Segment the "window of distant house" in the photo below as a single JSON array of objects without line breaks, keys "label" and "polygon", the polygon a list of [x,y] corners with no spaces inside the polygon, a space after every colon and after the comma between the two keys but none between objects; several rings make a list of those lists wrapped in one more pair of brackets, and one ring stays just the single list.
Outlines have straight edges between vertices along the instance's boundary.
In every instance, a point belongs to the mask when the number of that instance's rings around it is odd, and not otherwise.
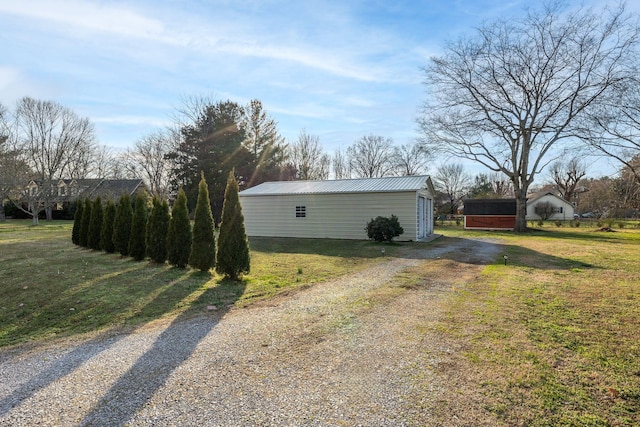
[{"label": "window of distant house", "polygon": [[66,196],[66,188],[65,186],[61,186],[60,188],[59,186],[59,195],[62,196]]},{"label": "window of distant house", "polygon": [[306,217],[306,206],[296,206],[295,209],[295,214],[296,218],[302,218]]}]

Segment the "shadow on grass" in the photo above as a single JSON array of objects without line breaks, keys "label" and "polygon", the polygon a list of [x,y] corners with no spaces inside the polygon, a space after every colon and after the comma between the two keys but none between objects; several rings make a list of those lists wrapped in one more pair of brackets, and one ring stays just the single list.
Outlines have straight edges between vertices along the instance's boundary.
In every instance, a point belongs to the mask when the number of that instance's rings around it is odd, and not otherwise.
[{"label": "shadow on grass", "polygon": [[[80,425],[122,425],[127,423],[165,383],[167,379],[175,369],[191,356],[198,345],[215,327],[234,301],[227,300],[228,304],[222,307],[216,312],[216,316],[187,320],[187,315],[178,316],[160,335],[149,350],[139,358],[133,366],[123,375],[118,380],[84,419]],[[202,294],[194,304],[199,305],[220,299],[220,288],[228,288],[221,292],[226,295],[235,295],[235,301],[242,295],[246,286],[244,282],[223,281],[213,288],[209,289]]]},{"label": "shadow on grass", "polygon": [[392,254],[394,250],[403,246],[405,242],[381,243],[365,240],[354,240],[291,238],[252,237],[250,240],[250,246],[252,251],[272,253],[310,254],[317,255],[343,257],[372,258],[379,257],[381,248],[385,248],[385,250],[388,254]]},{"label": "shadow on grass", "polygon": [[624,243],[630,240],[640,241],[640,233],[634,230],[630,229],[625,232],[625,229],[618,229],[612,228],[611,231],[604,231],[599,228],[583,228],[578,231],[564,231],[561,229],[534,229],[524,235],[525,236],[547,237],[557,239],[583,241],[591,241],[617,244],[618,243]]},{"label": "shadow on grass", "polygon": [[[203,290],[202,286],[212,279],[208,273],[192,272],[176,269],[167,269],[172,274],[180,273],[180,277],[172,282],[170,286],[159,292],[140,309],[141,313],[153,314],[153,318],[160,317],[159,307],[166,307],[165,312],[173,311],[180,302],[188,301],[184,310],[156,340],[153,346],[115,383],[90,414],[86,416],[82,424],[97,425],[122,425],[162,386],[172,371],[188,358],[201,340],[213,329],[220,319],[243,293],[245,288],[245,282],[220,281],[216,286]],[[73,372],[92,358],[110,349],[127,336],[120,330],[108,330],[87,341],[83,342],[46,365],[34,376],[30,378],[8,395],[0,400],[0,415],[4,415],[40,390]],[[204,307],[212,303],[223,304],[214,316],[194,318],[192,307]],[[13,354],[22,351],[18,349],[9,351],[2,355],[1,364],[8,365]],[[168,297],[175,303],[169,307],[164,300]],[[171,288],[181,288],[179,298]],[[187,287],[184,282],[191,282]]]},{"label": "shadow on grass", "polygon": [[428,243],[417,243],[412,247],[406,247],[399,257],[414,259],[444,259],[478,265],[488,265],[505,264],[504,255],[507,255],[507,266],[529,267],[546,270],[564,270],[574,268],[599,268],[575,259],[559,257],[546,254],[514,244],[507,244],[500,242],[493,242],[484,235],[480,238],[443,237]]}]

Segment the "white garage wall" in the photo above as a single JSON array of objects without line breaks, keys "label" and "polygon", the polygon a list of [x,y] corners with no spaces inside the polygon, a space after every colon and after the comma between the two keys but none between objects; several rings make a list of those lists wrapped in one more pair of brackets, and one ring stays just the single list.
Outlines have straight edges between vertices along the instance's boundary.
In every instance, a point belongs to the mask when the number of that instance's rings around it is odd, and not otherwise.
[{"label": "white garage wall", "polygon": [[[349,239],[367,239],[365,227],[369,220],[378,216],[388,217],[394,214],[398,216],[400,224],[404,229],[404,233],[396,240],[416,240],[417,232],[417,191],[405,192],[318,194],[251,196],[240,196],[245,222],[245,226],[248,236],[291,237]],[[306,206],[306,218],[295,218],[296,206]],[[425,190],[423,195],[428,197]]]}]

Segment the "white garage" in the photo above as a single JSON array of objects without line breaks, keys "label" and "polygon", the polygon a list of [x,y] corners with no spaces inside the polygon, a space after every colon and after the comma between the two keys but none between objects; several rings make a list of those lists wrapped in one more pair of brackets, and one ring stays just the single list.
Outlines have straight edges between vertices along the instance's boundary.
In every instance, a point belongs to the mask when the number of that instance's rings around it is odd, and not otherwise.
[{"label": "white garage", "polygon": [[365,228],[368,221],[378,216],[390,217],[392,214],[397,216],[405,232],[396,240],[413,241],[423,240],[433,234],[433,200],[435,192],[429,176],[407,176],[376,178],[315,181],[289,181],[267,182],[243,191],[239,193],[248,236],[348,239],[367,239]]}]

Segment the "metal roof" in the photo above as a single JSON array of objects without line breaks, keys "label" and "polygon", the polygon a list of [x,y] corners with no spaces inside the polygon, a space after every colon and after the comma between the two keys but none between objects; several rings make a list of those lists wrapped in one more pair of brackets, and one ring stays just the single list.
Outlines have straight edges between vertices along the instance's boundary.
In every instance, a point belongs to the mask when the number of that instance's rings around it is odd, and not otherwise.
[{"label": "metal roof", "polygon": [[429,176],[414,176],[371,178],[313,181],[286,181],[266,182],[240,192],[240,196],[286,195],[305,194],[361,193],[372,192],[389,192],[416,191],[420,189],[427,188],[431,185]]}]

